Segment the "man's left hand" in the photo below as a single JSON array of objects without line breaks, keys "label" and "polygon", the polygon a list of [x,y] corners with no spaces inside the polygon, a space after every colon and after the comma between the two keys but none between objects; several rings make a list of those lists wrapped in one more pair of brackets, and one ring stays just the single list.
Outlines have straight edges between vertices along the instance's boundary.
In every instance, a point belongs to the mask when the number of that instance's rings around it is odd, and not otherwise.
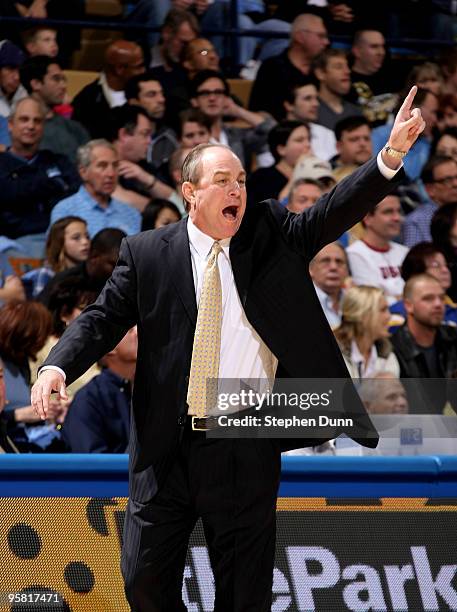
[{"label": "man's left hand", "polygon": [[407,153],[424,129],[426,124],[421,115],[420,109],[416,108],[410,110],[417,90],[417,86],[413,86],[404,101],[397,114],[388,141],[388,143],[393,149]]}]

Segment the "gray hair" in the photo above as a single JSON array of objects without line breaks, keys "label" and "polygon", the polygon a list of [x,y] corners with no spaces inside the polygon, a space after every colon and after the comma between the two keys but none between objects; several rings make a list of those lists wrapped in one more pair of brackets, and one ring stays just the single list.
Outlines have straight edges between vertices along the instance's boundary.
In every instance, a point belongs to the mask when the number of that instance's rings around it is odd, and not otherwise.
[{"label": "gray hair", "polygon": [[92,160],[92,153],[95,148],[100,147],[106,148],[112,151],[117,155],[117,151],[112,143],[105,139],[94,139],[79,147],[77,151],[77,163],[78,167],[87,168],[90,164]]},{"label": "gray hair", "polygon": [[46,116],[46,110],[42,102],[31,96],[26,96],[21,98],[13,103],[11,107],[11,111],[9,117],[10,120],[14,118],[18,110],[22,103],[26,101],[31,101],[35,103],[39,109],[43,119],[44,120]]},{"label": "gray hair", "polygon": [[185,158],[182,169],[182,178],[183,182],[187,181],[196,184],[200,179],[200,166],[201,160],[205,151],[210,148],[217,147],[225,149],[231,152],[236,157],[235,153],[226,145],[215,143],[206,143],[195,146],[192,150]]}]

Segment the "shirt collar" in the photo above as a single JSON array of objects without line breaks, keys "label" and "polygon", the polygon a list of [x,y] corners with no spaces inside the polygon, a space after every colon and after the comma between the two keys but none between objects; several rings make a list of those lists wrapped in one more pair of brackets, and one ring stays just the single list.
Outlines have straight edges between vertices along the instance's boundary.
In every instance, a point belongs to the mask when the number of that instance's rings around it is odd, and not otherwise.
[{"label": "shirt collar", "polygon": [[[188,216],[187,227],[188,235],[190,243],[202,259],[207,259],[214,243],[215,239],[202,232],[192,221]],[[229,259],[229,250],[231,238],[226,238],[218,241],[227,259]]]},{"label": "shirt collar", "polygon": [[[318,286],[317,285],[317,284],[313,282],[314,287],[317,295],[321,303],[325,303],[327,307],[333,310],[333,301],[331,297]],[[341,298],[344,293],[343,289],[340,289],[340,298]],[[338,306],[338,311],[341,312],[341,299],[340,299],[339,308]],[[335,314],[337,314],[336,311]]]},{"label": "shirt collar", "polygon": [[104,207],[100,205],[97,201],[88,191],[83,184],[82,186],[81,184],[80,190],[81,194],[89,201],[93,208],[99,208],[105,211],[109,210],[111,208],[111,204],[113,200],[111,196],[110,198],[107,207]]},{"label": "shirt collar", "polygon": [[361,371],[366,374],[371,372],[374,367],[376,360],[377,356],[377,352],[376,348],[374,344],[372,345],[369,358],[366,367],[364,367],[364,358],[360,351],[356,342],[352,339],[351,346],[351,360],[357,365],[361,364]]}]

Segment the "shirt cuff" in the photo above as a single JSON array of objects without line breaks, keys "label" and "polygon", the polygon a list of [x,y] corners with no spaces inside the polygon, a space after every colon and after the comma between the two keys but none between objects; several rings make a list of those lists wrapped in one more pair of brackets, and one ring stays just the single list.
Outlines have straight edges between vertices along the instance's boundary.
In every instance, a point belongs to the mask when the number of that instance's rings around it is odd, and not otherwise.
[{"label": "shirt cuff", "polygon": [[58,372],[63,376],[65,382],[66,378],[66,375],[64,371],[59,367],[58,366],[48,365],[50,366],[45,366],[39,369],[38,374],[38,376],[43,372],[47,370],[54,370]]},{"label": "shirt cuff", "polygon": [[388,167],[384,162],[381,155],[382,150],[377,154],[377,162],[378,168],[381,173],[387,180],[391,180],[396,174],[403,166],[403,162],[401,162],[400,166],[395,170]]}]

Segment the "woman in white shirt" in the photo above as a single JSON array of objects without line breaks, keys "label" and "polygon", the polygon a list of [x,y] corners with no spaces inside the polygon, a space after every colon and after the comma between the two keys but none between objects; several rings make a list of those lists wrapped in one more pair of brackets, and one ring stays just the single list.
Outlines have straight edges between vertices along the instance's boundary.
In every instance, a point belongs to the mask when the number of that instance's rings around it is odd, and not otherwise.
[{"label": "woman in white shirt", "polygon": [[359,379],[372,377],[381,372],[389,372],[398,378],[400,374],[399,364],[389,341],[389,325],[390,315],[387,301],[382,290],[378,288],[362,285],[350,289],[346,292],[342,305],[342,323],[334,332],[347,366],[352,378]]}]

